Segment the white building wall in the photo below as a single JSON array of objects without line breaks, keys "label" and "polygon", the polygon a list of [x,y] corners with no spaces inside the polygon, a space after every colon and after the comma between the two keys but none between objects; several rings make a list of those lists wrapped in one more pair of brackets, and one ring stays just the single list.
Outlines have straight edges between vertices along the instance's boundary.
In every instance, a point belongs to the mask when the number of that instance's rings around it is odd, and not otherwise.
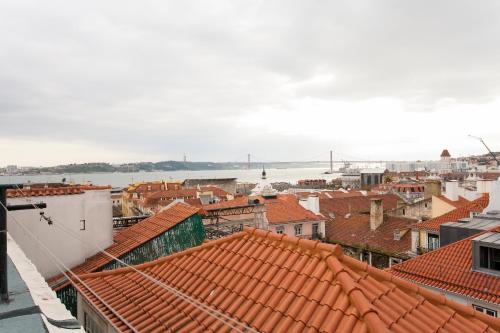
[{"label": "white building wall", "polygon": [[[43,202],[47,204],[47,208],[42,210],[36,209],[10,212],[18,222],[37,236],[40,241],[44,244],[68,267],[73,267],[81,263],[87,258],[99,252],[97,248],[85,245],[77,240],[61,229],[67,230],[89,244],[95,244],[104,249],[113,243],[112,214],[112,204],[109,190],[93,190],[81,194],[24,198],[8,198],[8,204],[26,204],[28,199],[32,203]],[[8,216],[8,231],[28,257],[35,265],[44,278],[49,278],[59,273],[59,269],[52,261],[25,232],[12,218]],[[51,218],[54,224],[50,226],[44,219],[40,220],[40,211],[44,212],[45,216]],[[85,220],[85,230],[80,230],[84,226],[82,220]],[[55,227],[60,225],[64,227]]]}]

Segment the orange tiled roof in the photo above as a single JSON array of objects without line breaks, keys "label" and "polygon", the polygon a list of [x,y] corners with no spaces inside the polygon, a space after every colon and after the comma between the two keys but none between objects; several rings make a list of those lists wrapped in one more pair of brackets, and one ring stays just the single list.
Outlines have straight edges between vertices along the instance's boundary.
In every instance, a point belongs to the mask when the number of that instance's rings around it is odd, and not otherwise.
[{"label": "orange tiled roof", "polygon": [[316,195],[321,199],[337,198],[358,197],[363,197],[367,195],[375,195],[377,194],[374,192],[369,191],[365,192],[367,194],[366,195],[364,194],[360,191],[353,190],[351,191],[346,192],[340,191],[321,191],[311,192],[305,191],[295,192],[294,194],[297,196],[302,198],[307,197],[311,195]]},{"label": "orange tiled roof", "polygon": [[440,195],[435,197],[442,201],[443,201],[450,205],[454,206],[456,208],[464,206],[468,203],[471,202],[465,198],[461,196],[458,196],[458,200],[455,201],[450,199],[443,195]]},{"label": "orange tiled roof", "polygon": [[424,229],[429,231],[438,232],[441,224],[449,222],[453,222],[463,218],[469,217],[471,212],[481,212],[488,206],[489,202],[489,194],[483,194],[483,196],[451,211],[435,218],[428,220],[417,225],[417,229]]},{"label": "orange tiled roof", "polygon": [[479,175],[482,179],[489,180],[496,180],[500,177],[500,173],[496,172],[482,172],[484,173],[480,173]]},{"label": "orange tiled roof", "polygon": [[[202,207],[207,210],[221,209],[235,207],[240,206],[244,206],[249,205],[249,201],[250,197],[246,196],[240,196],[242,197],[237,197],[232,200],[222,201],[217,203],[205,205]],[[259,200],[260,203],[264,203],[263,202],[261,197],[251,197]]]},{"label": "orange tiled roof", "polygon": [[144,193],[162,190],[166,188],[166,184],[162,181],[154,181],[152,182],[144,182],[135,184],[131,184],[128,188],[124,189],[124,192],[131,193]]},{"label": "orange tiled roof", "polygon": [[81,194],[86,191],[93,190],[102,190],[111,189],[111,186],[80,185],[70,185],[66,186],[46,187],[30,187],[19,189],[11,189],[7,190],[7,198],[24,197],[52,196],[68,195]]},{"label": "orange tiled roof", "polygon": [[383,195],[378,195],[360,196],[343,198],[325,199],[320,199],[320,210],[323,215],[328,217],[331,212],[332,214],[344,216],[349,213],[351,214],[370,211],[370,203],[371,199],[376,198],[382,199],[384,211],[397,208],[397,204],[400,199],[397,195],[391,194],[385,194]]},{"label": "orange tiled roof", "polygon": [[[114,243],[105,250],[115,257],[120,257],[173,227],[198,212],[199,208],[194,207],[181,203],[177,204],[162,212],[146,219],[114,235]],[[101,252],[87,259],[81,264],[70,270],[77,274],[82,274],[96,271],[103,266],[113,261],[113,259]],[[49,285],[56,290],[63,289],[68,283],[62,273],[48,280]]]},{"label": "orange tiled roof", "polygon": [[209,210],[249,205],[249,199],[255,199],[259,200],[259,203],[264,204],[266,209],[266,216],[269,223],[274,224],[293,222],[317,221],[321,220],[317,215],[301,206],[298,202],[298,198],[293,195],[289,194],[280,194],[273,198],[265,198],[261,196],[242,197],[234,198],[236,199],[203,206],[205,210]]},{"label": "orange tiled roof", "polygon": [[319,221],[320,219],[317,215],[301,206],[295,196],[291,195],[279,195],[274,199],[265,198],[264,202],[266,209],[266,216],[269,223],[276,224],[292,222],[313,221]]},{"label": "orange tiled roof", "polygon": [[[500,304],[500,279],[494,275],[471,271],[472,263],[472,239],[485,232],[483,232],[460,241],[451,244],[391,267],[390,271],[395,275],[408,280],[478,299],[493,303]],[[492,232],[500,232],[500,228],[497,229]]]},{"label": "orange tiled roof", "polygon": [[[369,266],[342,254],[340,246],[271,233],[247,227],[243,232],[137,266],[139,270],[186,294],[212,309],[216,309],[240,323],[262,332],[463,332],[494,332],[500,330],[500,319],[491,317],[447,299],[443,296],[393,276],[389,273]],[[230,328],[177,296],[156,285],[130,268],[83,275],[82,279],[102,300],[98,300],[84,285],[77,283],[77,290],[120,332],[132,332],[130,325],[138,331],[151,332],[169,331],[188,332],[230,332]]]},{"label": "orange tiled roof", "polygon": [[[326,231],[328,239],[336,243],[356,247],[361,245],[371,249],[395,255],[404,255],[411,250],[411,229],[418,220],[389,216],[374,232],[370,228],[370,216],[365,214],[356,214],[349,218],[339,217],[328,221],[326,225]],[[394,240],[394,230],[406,231],[400,240]]]}]

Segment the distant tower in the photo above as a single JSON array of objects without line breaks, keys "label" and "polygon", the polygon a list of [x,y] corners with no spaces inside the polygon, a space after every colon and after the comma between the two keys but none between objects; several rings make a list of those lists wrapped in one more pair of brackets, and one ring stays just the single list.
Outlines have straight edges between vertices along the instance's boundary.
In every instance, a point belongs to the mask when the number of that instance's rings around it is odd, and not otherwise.
[{"label": "distant tower", "polygon": [[187,161],[187,158],[185,152],[183,158],[184,163],[188,162]]},{"label": "distant tower", "polygon": [[250,169],[251,167],[251,157],[249,153],[248,156],[248,161],[247,168]]},{"label": "distant tower", "polygon": [[264,165],[263,164],[263,169],[261,179],[265,180],[267,177],[266,178],[266,173]]},{"label": "distant tower", "polygon": [[451,156],[448,150],[446,149],[445,148],[442,152],[440,158],[441,156],[441,161],[444,162],[449,162],[451,160]]},{"label": "distant tower", "polygon": [[441,154],[440,165],[439,170],[440,174],[442,174],[451,173],[452,171],[451,155],[447,149],[444,149]]}]

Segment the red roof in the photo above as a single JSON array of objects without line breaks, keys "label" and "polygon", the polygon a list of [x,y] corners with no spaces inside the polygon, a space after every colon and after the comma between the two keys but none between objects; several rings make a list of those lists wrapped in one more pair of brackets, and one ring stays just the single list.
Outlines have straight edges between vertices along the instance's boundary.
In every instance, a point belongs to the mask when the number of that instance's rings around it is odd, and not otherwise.
[{"label": "red roof", "polygon": [[450,205],[454,206],[456,208],[464,206],[470,202],[469,200],[461,196],[458,196],[458,200],[455,201],[450,199],[443,195],[440,195],[435,197],[442,201],[443,201]]},{"label": "red roof", "polygon": [[[202,207],[206,210],[213,210],[222,209],[241,206],[245,206],[249,205],[249,199],[251,199],[247,196],[240,196],[242,197],[237,197],[232,200],[222,201],[217,203],[205,205]],[[262,198],[260,197],[254,197],[260,201],[258,202],[262,203]]]},{"label": "red roof", "polygon": [[484,194],[480,198],[470,202],[445,214],[418,224],[417,227],[419,229],[424,229],[429,231],[438,232],[441,224],[449,222],[454,222],[460,219],[470,217],[470,212],[481,212],[488,206],[489,202],[489,194]]},{"label": "red roof", "polygon": [[446,149],[444,149],[441,154],[441,157],[451,157],[451,156],[448,150]]},{"label": "red roof", "polygon": [[69,186],[46,187],[30,187],[18,189],[11,189],[7,190],[7,198],[24,197],[52,196],[68,195],[81,194],[89,190],[106,190],[112,187],[108,186],[80,185],[67,185]]},{"label": "red roof", "polygon": [[477,234],[471,237],[451,244],[399,264],[394,266],[390,270],[394,275],[419,283],[453,292],[489,302],[500,304],[500,279],[496,276],[479,272],[472,272],[472,239],[480,235]]},{"label": "red roof", "polygon": [[309,210],[301,206],[298,202],[296,197],[292,195],[278,195],[276,199],[270,199],[266,198],[264,202],[266,209],[266,216],[269,223],[276,224],[292,222],[319,221],[319,217]]},{"label": "red roof", "polygon": [[[343,254],[340,246],[292,237],[249,228],[244,231],[188,250],[137,266],[139,270],[192,298],[210,309],[215,309],[236,321],[233,325],[244,331],[243,324],[261,332],[493,332],[500,329],[500,319],[491,317],[447,299],[443,296],[409,282],[396,278],[389,273],[369,266]],[[88,302],[120,332],[129,332],[133,329],[146,332],[176,331],[181,332],[231,332],[228,326],[163,288],[128,267],[115,270],[83,275],[82,280],[99,296],[100,300],[85,287],[77,282],[76,288]]]},{"label": "red roof", "polygon": [[149,199],[158,199],[162,198],[171,199],[187,197],[191,197],[195,198],[198,192],[212,192],[214,196],[221,197],[226,197],[229,193],[217,187],[213,186],[209,186],[205,187],[201,187],[199,191],[197,188],[179,189],[165,190],[154,192],[146,196]]},{"label": "red roof", "polygon": [[[337,217],[328,221],[326,225],[326,232],[328,240],[341,244],[355,247],[362,246],[373,250],[400,256],[405,256],[407,252],[411,250],[411,229],[417,221],[413,219],[394,217],[387,217],[385,221],[375,230],[370,230],[370,216],[366,214],[356,214],[349,218]],[[394,240],[394,230],[402,231],[406,231],[400,240]]]},{"label": "red roof", "polygon": [[[194,207],[181,203],[179,203],[158,214],[143,220],[136,224],[114,235],[114,243],[104,250],[115,257],[120,257],[161,234],[198,212],[199,208]],[[70,270],[74,273],[79,274],[93,272],[114,260],[104,253],[100,252],[95,255],[87,259],[81,264]],[[68,283],[62,273],[48,280],[49,285],[55,290],[63,289]]]},{"label": "red roof", "polygon": [[249,199],[259,201],[259,203],[264,204],[266,209],[266,216],[269,223],[274,224],[278,224],[292,222],[319,221],[320,219],[317,215],[301,206],[298,202],[298,198],[293,195],[289,194],[280,194],[273,198],[265,198],[261,196],[243,197],[239,197],[232,200],[204,206],[204,209],[208,211],[216,209],[228,208],[249,205]]},{"label": "red roof", "polygon": [[384,210],[391,210],[397,208],[397,204],[400,199],[397,195],[389,194],[385,194],[383,195],[379,195],[361,196],[344,198],[324,199],[320,199],[320,208],[321,212],[324,216],[328,216],[333,212],[336,216],[339,215],[344,216],[349,213],[370,212],[370,200],[374,198],[382,198]]},{"label": "red roof", "polygon": [[316,195],[321,199],[337,198],[356,197],[362,197],[368,195],[374,195],[377,193],[371,192],[366,192],[365,190],[364,195],[361,191],[357,191],[353,190],[348,192],[340,191],[320,191],[310,192],[306,191],[296,192],[294,194],[299,197],[307,197],[311,195]]},{"label": "red roof", "polygon": [[484,172],[479,174],[480,177],[485,180],[496,180],[500,177],[500,173],[496,172]]}]

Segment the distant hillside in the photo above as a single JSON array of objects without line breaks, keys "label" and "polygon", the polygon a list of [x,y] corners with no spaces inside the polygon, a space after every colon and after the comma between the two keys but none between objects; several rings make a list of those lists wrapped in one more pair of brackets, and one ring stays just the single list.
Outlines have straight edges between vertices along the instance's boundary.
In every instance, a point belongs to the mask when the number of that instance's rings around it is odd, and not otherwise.
[{"label": "distant hillside", "polygon": [[[50,167],[31,168],[25,173],[34,174],[61,174],[84,173],[122,172],[135,172],[144,171],[148,172],[155,171],[203,170],[230,170],[247,169],[249,164],[240,162],[194,162],[172,161],[162,161],[160,162],[147,162],[129,163],[118,165],[113,165],[109,163],[93,163],[73,164],[61,165]],[[286,168],[309,167],[318,166],[318,162],[287,162],[259,163],[255,162],[250,164],[250,168],[255,169],[262,168],[263,164],[268,168]]]}]

